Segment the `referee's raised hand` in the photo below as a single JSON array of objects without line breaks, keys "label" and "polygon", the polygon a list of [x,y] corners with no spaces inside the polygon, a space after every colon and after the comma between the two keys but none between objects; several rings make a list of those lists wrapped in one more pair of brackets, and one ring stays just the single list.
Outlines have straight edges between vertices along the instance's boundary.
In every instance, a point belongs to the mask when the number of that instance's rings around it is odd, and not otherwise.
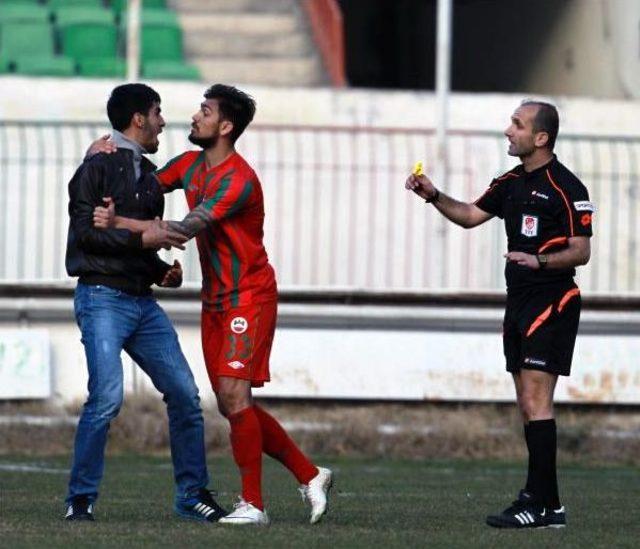
[{"label": "referee's raised hand", "polygon": [[407,179],[405,183],[405,188],[412,191],[425,200],[430,201],[439,193],[430,179],[425,175],[421,175],[411,174]]}]

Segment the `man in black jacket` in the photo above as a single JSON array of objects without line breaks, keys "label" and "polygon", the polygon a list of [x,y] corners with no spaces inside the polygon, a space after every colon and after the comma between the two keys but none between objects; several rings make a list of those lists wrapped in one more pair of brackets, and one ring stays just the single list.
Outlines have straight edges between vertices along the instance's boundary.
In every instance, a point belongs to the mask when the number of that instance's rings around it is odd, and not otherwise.
[{"label": "man in black jacket", "polygon": [[[127,84],[114,89],[106,107],[118,148],[115,154],[98,154],[88,159],[78,168],[69,185],[69,211],[70,221],[66,260],[68,274],[79,278],[75,294],[74,307],[87,359],[89,396],[84,406],[76,434],[73,463],[67,498],[66,520],[93,520],[93,508],[104,469],[104,453],[110,421],[118,414],[123,398],[123,371],[120,355],[123,348],[149,376],[157,389],[163,394],[167,407],[176,490],[174,511],[181,516],[214,522],[227,513],[216,504],[207,488],[208,480],[204,446],[203,421],[197,388],[171,322],[152,296],[151,284],[175,288],[182,283],[182,271],[178,261],[171,266],[161,261],[156,252],[161,247],[182,247],[184,237],[165,228],[160,222],[165,203],[153,177],[154,165],[142,155],[157,152],[159,134],[164,126],[158,93],[144,84]],[[146,232],[137,234],[121,229],[98,230],[93,227],[93,211],[108,196],[114,201],[119,212],[130,217],[156,221]]]}]

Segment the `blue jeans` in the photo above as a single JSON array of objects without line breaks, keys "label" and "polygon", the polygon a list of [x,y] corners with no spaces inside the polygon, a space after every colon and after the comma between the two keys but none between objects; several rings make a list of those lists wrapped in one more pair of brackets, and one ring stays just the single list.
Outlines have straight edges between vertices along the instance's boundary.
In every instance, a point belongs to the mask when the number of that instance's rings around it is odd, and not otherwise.
[{"label": "blue jeans", "polygon": [[204,426],[198,390],[187,362],[181,350],[176,333],[169,319],[153,297],[136,297],[105,286],[77,284],[74,303],[76,319],[81,331],[89,370],[88,395],[76,432],[73,462],[66,503],[76,496],[83,495],[94,501],[98,496],[98,488],[104,471],[104,453],[110,422],[119,412],[123,399],[123,370],[120,355],[123,348],[146,373],[164,397],[168,412],[171,450],[176,488],[176,503],[191,501],[199,489],[207,487],[208,481],[204,444]]}]

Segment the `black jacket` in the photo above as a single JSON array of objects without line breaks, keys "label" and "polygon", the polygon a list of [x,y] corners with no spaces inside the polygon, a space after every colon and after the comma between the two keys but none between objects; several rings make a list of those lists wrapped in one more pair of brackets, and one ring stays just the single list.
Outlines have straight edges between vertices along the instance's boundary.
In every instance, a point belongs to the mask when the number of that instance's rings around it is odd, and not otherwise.
[{"label": "black jacket", "polygon": [[153,219],[157,216],[162,217],[164,206],[164,198],[152,173],[156,167],[148,160],[142,157],[140,178],[136,181],[131,150],[121,148],[111,154],[100,153],[84,161],[69,183],[69,214],[70,220],[66,256],[66,268],[69,275],[79,277],[79,282],[87,284],[101,284],[135,295],[146,295],[151,293],[150,285],[161,281],[170,266],[159,258],[156,251],[143,249],[141,235],[124,229],[96,229],[93,225],[93,212],[95,207],[103,204],[103,197],[113,197],[117,215],[138,219]]}]

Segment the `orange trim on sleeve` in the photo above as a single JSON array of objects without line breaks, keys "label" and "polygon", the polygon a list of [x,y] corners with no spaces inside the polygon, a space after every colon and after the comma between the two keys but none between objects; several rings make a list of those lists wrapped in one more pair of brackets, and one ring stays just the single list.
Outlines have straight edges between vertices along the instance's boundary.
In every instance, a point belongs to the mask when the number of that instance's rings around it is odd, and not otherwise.
[{"label": "orange trim on sleeve", "polygon": [[510,177],[514,177],[515,178],[519,177],[518,175],[512,172],[508,172],[502,176],[498,178],[496,178],[496,180],[501,181],[506,179]]},{"label": "orange trim on sleeve", "polygon": [[526,337],[530,336],[548,319],[551,314],[553,309],[553,305],[548,305],[550,306],[538,316],[531,325],[526,333]]},{"label": "orange trim on sleeve", "polygon": [[546,172],[548,178],[552,185],[559,193],[562,197],[567,209],[569,219],[570,231],[570,237],[574,236],[573,218],[570,206],[569,207],[569,202],[566,196],[560,187],[556,184],[551,175],[549,169],[547,169]]},{"label": "orange trim on sleeve", "polygon": [[551,239],[546,242],[539,248],[538,253],[541,253],[553,246],[563,244],[567,242],[568,238],[564,236],[562,237],[558,237]]},{"label": "orange trim on sleeve", "polygon": [[566,305],[569,300],[578,295],[580,295],[580,291],[579,288],[574,288],[565,293],[565,294],[561,299],[558,306],[558,312],[562,312],[563,309]]}]

